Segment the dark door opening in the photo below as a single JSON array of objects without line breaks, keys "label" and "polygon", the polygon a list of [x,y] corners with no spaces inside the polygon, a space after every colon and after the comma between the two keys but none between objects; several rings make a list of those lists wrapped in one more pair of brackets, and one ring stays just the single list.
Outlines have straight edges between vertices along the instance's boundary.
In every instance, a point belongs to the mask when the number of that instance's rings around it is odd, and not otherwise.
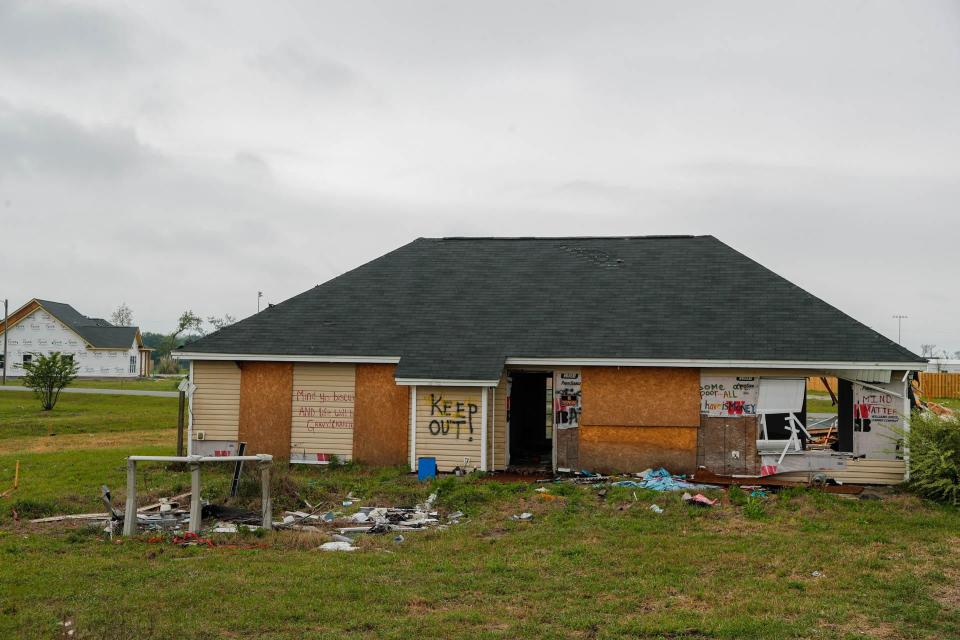
[{"label": "dark door opening", "polygon": [[510,466],[552,466],[552,439],[547,437],[548,413],[547,380],[550,374],[542,372],[513,372],[510,396]]}]

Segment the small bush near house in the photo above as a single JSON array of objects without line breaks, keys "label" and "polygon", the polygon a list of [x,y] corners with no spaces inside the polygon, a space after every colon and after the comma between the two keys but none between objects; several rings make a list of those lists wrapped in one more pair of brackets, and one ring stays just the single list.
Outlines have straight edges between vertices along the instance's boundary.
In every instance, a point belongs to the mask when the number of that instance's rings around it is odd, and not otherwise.
[{"label": "small bush near house", "polygon": [[920,496],[957,506],[960,505],[960,417],[943,419],[932,413],[916,413],[912,416],[910,430],[906,436],[910,454],[910,488]]},{"label": "small bush near house", "polygon": [[175,374],[179,372],[179,364],[174,358],[168,355],[169,356],[164,356],[159,359],[156,369],[156,373],[166,375]]},{"label": "small bush near house", "polygon": [[27,372],[23,379],[24,386],[31,388],[40,399],[44,410],[52,410],[56,404],[62,389],[68,385],[76,378],[79,368],[72,357],[56,352],[47,355],[34,354],[34,360],[23,364],[23,368]]}]

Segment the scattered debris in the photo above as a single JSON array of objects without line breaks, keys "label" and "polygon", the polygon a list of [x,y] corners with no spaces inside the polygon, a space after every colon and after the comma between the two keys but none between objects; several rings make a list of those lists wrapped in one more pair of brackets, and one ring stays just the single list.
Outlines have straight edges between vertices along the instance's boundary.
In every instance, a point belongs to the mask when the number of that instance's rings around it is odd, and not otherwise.
[{"label": "scattered debris", "polygon": [[359,548],[355,546],[350,542],[338,541],[332,541],[320,545],[319,549],[323,551],[354,551]]},{"label": "scattered debris", "polygon": [[820,571],[813,571],[811,574],[811,576],[815,578],[822,577],[823,575],[824,574]]},{"label": "scattered debris", "polygon": [[189,532],[184,532],[186,533],[176,535],[171,539],[172,544],[183,546],[207,546],[211,547],[215,546],[214,542],[207,538],[202,537],[195,533]]},{"label": "scattered debris", "polygon": [[515,521],[529,521],[533,519],[534,515],[529,512],[525,512],[511,516],[511,519]]},{"label": "scattered debris", "polygon": [[693,504],[706,507],[713,506],[718,502],[718,500],[709,498],[700,493],[693,495],[687,492],[685,492],[682,497],[683,501],[689,504]]},{"label": "scattered debris", "polygon": [[661,514],[664,512],[663,508],[655,504],[650,505],[650,510],[654,512],[654,513]]},{"label": "scattered debris", "polygon": [[698,484],[690,482],[682,475],[674,476],[664,468],[653,470],[648,470],[636,475],[640,480],[622,480],[613,482],[612,486],[628,487],[649,489],[657,491],[669,491],[691,489],[698,489],[715,488],[710,485]]}]

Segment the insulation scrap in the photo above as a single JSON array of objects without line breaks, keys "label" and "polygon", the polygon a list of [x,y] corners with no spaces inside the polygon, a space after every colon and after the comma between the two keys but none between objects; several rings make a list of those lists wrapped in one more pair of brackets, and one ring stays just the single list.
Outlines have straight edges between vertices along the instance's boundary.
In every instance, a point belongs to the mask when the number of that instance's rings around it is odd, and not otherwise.
[{"label": "insulation scrap", "polygon": [[687,503],[706,507],[713,506],[718,502],[718,499],[710,499],[700,493],[692,495],[687,492],[685,492],[681,498]]}]

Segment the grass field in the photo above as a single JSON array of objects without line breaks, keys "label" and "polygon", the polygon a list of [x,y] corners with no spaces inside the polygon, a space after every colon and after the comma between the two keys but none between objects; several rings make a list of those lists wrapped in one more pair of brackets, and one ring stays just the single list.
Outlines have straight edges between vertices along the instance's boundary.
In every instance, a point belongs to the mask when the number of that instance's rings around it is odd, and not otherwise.
[{"label": "grass field", "polygon": [[[70,386],[74,388],[87,388],[133,390],[176,391],[181,378],[145,378],[123,379],[88,379],[80,378],[73,381]],[[7,378],[7,386],[22,386],[22,380],[18,378]]]},{"label": "grass field", "polygon": [[0,396],[0,447],[4,439],[50,435],[59,436],[72,434],[141,431],[157,429],[172,429],[176,427],[178,400],[174,398],[88,394],[62,394],[54,410],[43,412],[39,402],[30,391],[18,392],[3,392]]},{"label": "grass field", "polygon": [[[302,506],[301,498],[336,509],[349,490],[365,498],[360,504],[410,505],[437,489],[440,511],[463,509],[469,519],[446,530],[409,533],[400,545],[389,535],[362,538],[355,553],[323,553],[315,549],[328,535],[290,532],[216,537],[217,547],[181,547],[140,538],[111,542],[84,525],[30,525],[26,519],[61,511],[98,511],[99,484],[111,485],[117,506],[122,504],[125,455],[171,452],[173,431],[141,414],[136,431],[76,432],[68,436],[16,435],[0,440],[0,488],[8,485],[14,459],[22,460],[21,489],[0,502],[0,638],[59,638],[69,621],[75,638],[411,638],[415,637],[496,638],[955,638],[960,634],[960,512],[895,492],[872,501],[851,500],[811,491],[790,490],[763,500],[716,490],[706,492],[723,500],[714,508],[688,507],[675,495],[614,487],[602,498],[595,487],[550,485],[551,499],[534,492],[535,485],[486,482],[476,478],[446,478],[422,486],[401,469],[278,467],[274,479],[275,511]],[[142,501],[187,490],[188,474],[143,464],[139,488]],[[228,469],[204,471],[204,497],[222,502],[229,483]],[[257,508],[257,484],[252,476],[245,478],[238,504]],[[109,404],[86,408],[89,431],[98,412],[112,413]],[[536,514],[532,522],[514,522],[508,516],[525,510]],[[88,438],[100,436],[106,444],[90,446]],[[659,516],[648,509],[654,502],[665,509]],[[20,510],[21,522],[12,520],[12,507]],[[66,443],[51,450],[49,440]],[[103,395],[112,402],[129,398]]]}]

